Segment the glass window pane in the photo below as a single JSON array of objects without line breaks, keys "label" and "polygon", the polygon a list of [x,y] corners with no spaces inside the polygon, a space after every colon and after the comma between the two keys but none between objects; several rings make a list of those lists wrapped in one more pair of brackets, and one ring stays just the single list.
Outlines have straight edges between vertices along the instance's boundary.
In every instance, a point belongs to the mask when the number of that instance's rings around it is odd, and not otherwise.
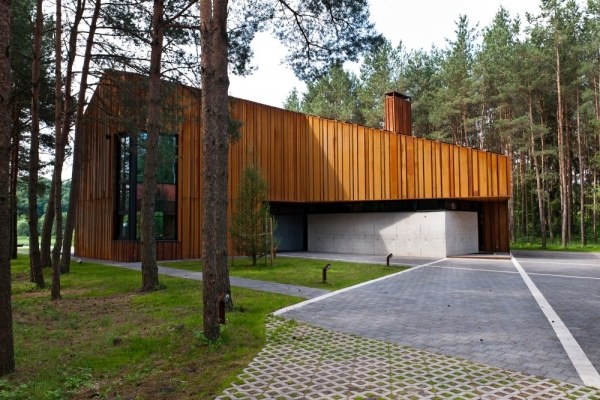
[{"label": "glass window pane", "polygon": [[118,163],[117,186],[117,239],[128,239],[130,226],[129,221],[130,193],[130,174],[131,170],[130,159],[130,138],[127,136],[120,136],[118,144]]},{"label": "glass window pane", "polygon": [[[157,179],[157,188],[155,202],[155,231],[157,239],[168,240],[176,240],[177,206],[177,136],[173,135],[165,135],[161,134],[159,138],[158,152]],[[138,136],[137,171],[137,187],[136,206],[137,210],[141,210],[143,190],[143,175],[145,159],[145,144],[147,137],[147,133],[143,132]],[[141,219],[138,214],[137,221],[137,236],[139,239],[141,227]]]}]

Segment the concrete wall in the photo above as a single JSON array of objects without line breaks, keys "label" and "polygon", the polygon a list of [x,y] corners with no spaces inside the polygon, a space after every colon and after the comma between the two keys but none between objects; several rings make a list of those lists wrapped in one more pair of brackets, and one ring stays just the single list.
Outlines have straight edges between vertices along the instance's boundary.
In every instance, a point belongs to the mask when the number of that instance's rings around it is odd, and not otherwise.
[{"label": "concrete wall", "polygon": [[478,233],[477,212],[436,211],[430,212],[332,214],[308,215],[308,251],[365,254],[390,254],[409,256],[441,257],[478,252]]}]

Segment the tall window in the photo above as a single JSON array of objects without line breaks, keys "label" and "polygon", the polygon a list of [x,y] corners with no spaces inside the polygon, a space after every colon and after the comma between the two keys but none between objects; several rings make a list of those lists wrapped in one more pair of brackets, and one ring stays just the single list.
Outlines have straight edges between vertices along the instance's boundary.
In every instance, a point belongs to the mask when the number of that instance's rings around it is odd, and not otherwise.
[{"label": "tall window", "polygon": [[[120,240],[139,240],[141,231],[141,212],[144,180],[143,182],[145,160],[147,133],[141,132],[135,135],[125,134],[120,135],[117,142],[116,211],[116,238]],[[157,187],[154,218],[155,225],[156,239],[161,240],[176,240],[177,224],[177,135],[160,134],[158,150],[159,154],[157,170]]]}]

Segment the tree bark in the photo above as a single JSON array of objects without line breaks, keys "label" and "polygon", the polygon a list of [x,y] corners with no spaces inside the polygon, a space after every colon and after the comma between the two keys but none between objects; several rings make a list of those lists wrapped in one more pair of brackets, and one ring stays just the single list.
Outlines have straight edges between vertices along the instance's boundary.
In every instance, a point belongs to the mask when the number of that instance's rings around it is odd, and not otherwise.
[{"label": "tree bark", "polygon": [[31,111],[32,125],[30,143],[28,194],[29,238],[30,274],[30,281],[35,283],[41,288],[45,287],[43,271],[43,266],[40,253],[38,231],[38,219],[39,221],[37,198],[39,190],[39,182],[38,178],[39,164],[39,144],[40,122],[40,76],[42,49],[42,39],[44,23],[43,14],[43,0],[36,0],[36,17],[33,56],[32,71],[32,88]]},{"label": "tree bark", "polygon": [[152,23],[151,44],[151,54],[149,78],[148,103],[148,124],[144,167],[143,198],[141,216],[142,266],[142,291],[149,291],[158,289],[159,285],[158,276],[158,269],[156,257],[156,239],[154,218],[157,181],[158,145],[161,126],[161,90],[160,86],[161,62],[164,33],[164,5],[163,0],[154,0]]},{"label": "tree bark", "polygon": [[563,248],[567,246],[568,240],[568,225],[569,219],[568,198],[567,189],[568,191],[566,164],[565,158],[564,121],[562,97],[561,84],[561,75],[560,52],[559,47],[557,43],[555,50],[556,54],[556,76],[557,98],[557,121],[558,129],[557,134],[558,138],[559,166],[560,191],[561,209],[561,245]]},{"label": "tree bark", "polygon": [[576,126],[578,149],[578,153],[580,174],[579,178],[580,184],[580,235],[581,244],[585,246],[586,244],[585,213],[585,161],[583,155],[583,151],[581,133],[581,126],[579,104],[579,89],[577,90],[576,99],[577,104],[576,109]]},{"label": "tree bark", "polygon": [[41,232],[40,255],[41,264],[43,268],[51,267],[52,263],[51,256],[51,242],[54,219],[54,206],[55,202],[54,189],[54,185],[51,184],[49,190],[48,203],[47,203],[44,215],[44,219]]},{"label": "tree bark", "polygon": [[204,329],[206,339],[215,340],[220,336],[218,312],[219,303],[226,290],[225,283],[229,280],[227,272],[227,167],[228,145],[227,127],[228,123],[228,93],[229,81],[228,77],[227,16],[227,0],[200,0],[201,64],[202,80],[201,111],[203,156],[203,215],[202,238]]},{"label": "tree bark", "polygon": [[522,239],[527,237],[528,233],[527,202],[527,194],[525,177],[525,173],[526,161],[525,152],[521,151],[520,154],[519,172],[520,194],[521,221],[520,232],[521,230],[521,237]]},{"label": "tree bark", "polygon": [[566,169],[565,167],[567,188],[566,193],[567,201],[566,205],[567,209],[567,240],[570,244],[572,241],[573,213],[573,190],[572,192],[574,170],[573,169],[572,144],[570,128],[570,124],[568,123],[569,115],[567,108],[568,102],[563,102],[563,110],[564,114],[563,119],[565,121],[564,125],[565,155],[565,159]]},{"label": "tree bark", "polygon": [[[516,234],[514,212],[515,214],[514,199],[514,195],[509,198],[508,203],[509,225],[509,233],[511,242],[516,242]],[[512,159],[513,151],[513,145],[510,136],[507,140],[507,153],[506,155]],[[515,179],[511,179],[512,188],[512,192],[515,193],[517,185],[516,184]],[[517,176],[514,170],[514,163],[511,163],[512,172],[512,176]]]},{"label": "tree bark", "polygon": [[[598,241],[597,218],[597,173],[598,167],[594,165],[593,172],[593,205],[592,209],[593,227],[593,232],[594,242],[597,243]],[[600,121],[600,88],[598,82],[600,77],[594,76],[593,80],[594,106],[594,112],[596,121]],[[596,151],[600,150],[600,136],[597,141],[594,141]]]},{"label": "tree bark", "polygon": [[12,140],[11,147],[10,176],[10,243],[11,259],[17,259],[17,240],[18,236],[17,229],[17,192],[18,182],[19,160],[19,152],[21,136],[20,134],[19,117],[22,111],[20,106],[14,105],[12,108],[12,121],[11,136]]},{"label": "tree bark", "polygon": [[540,170],[537,156],[535,153],[535,137],[534,132],[532,95],[529,92],[529,100],[528,104],[529,108],[529,121],[531,133],[530,138],[530,146],[531,156],[533,160],[536,180],[536,191],[538,203],[541,235],[541,242],[542,248],[546,248],[547,244],[546,241],[547,237],[545,216],[544,209],[544,197],[543,199],[544,190],[540,174]]},{"label": "tree bark", "polygon": [[[55,236],[55,242],[52,255],[53,282],[51,296],[54,301],[60,299],[60,274],[64,272],[61,268],[63,237],[62,192],[62,174],[65,157],[65,150],[68,143],[68,134],[74,111],[72,93],[73,67],[77,52],[77,38],[79,33],[78,28],[83,16],[85,5],[85,0],[77,0],[75,14],[69,35],[67,54],[67,67],[65,75],[64,94],[64,100],[59,99],[60,89],[57,85],[56,111],[56,122],[55,162],[53,173],[54,202]],[[59,34],[59,23],[62,19],[61,11],[62,1],[57,0],[57,15],[56,19],[57,27],[55,50],[59,54],[62,32],[62,27]],[[57,55],[56,73],[58,86],[60,68],[59,64],[61,57]]]},{"label": "tree bark", "polygon": [[73,150],[73,164],[71,182],[71,189],[69,195],[69,200],[66,220],[61,263],[60,262],[60,270],[66,273],[70,272],[71,249],[76,212],[76,207],[79,195],[81,184],[81,169],[83,158],[83,141],[82,122],[85,103],[85,94],[87,87],[88,75],[98,18],[100,12],[101,0],[96,0],[86,44],[86,48],[83,63],[82,73],[80,79],[79,95],[76,108],[74,141]]},{"label": "tree bark", "polygon": [[[10,54],[10,15],[9,0],[0,0],[0,238],[7,238],[10,230],[9,221],[9,171],[11,128],[10,109],[11,77]],[[15,367],[12,320],[11,291],[11,274],[9,241],[0,239],[0,377],[14,371]]]},{"label": "tree bark", "polygon": [[[55,33],[55,138],[55,162],[52,181],[54,204],[54,209],[56,228],[56,242],[60,240],[62,233],[61,191],[62,187],[61,175],[64,153],[62,127],[63,112],[62,89],[62,58],[61,54],[62,32],[62,0],[56,0]],[[60,288],[59,252],[55,245],[52,255],[52,276],[51,299],[57,300],[61,299]],[[65,100],[69,97],[65,95]]]},{"label": "tree bark", "polygon": [[592,221],[593,237],[594,243],[597,243],[598,238],[597,223],[597,192],[596,194],[597,186],[597,172],[594,167],[592,182],[592,200],[593,204],[592,209]]}]

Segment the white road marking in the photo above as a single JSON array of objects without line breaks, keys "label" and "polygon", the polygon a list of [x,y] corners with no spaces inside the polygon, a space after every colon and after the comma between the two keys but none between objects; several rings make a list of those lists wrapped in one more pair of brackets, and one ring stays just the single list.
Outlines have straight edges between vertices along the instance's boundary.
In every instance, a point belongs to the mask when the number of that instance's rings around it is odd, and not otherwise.
[{"label": "white road marking", "polygon": [[511,271],[493,270],[487,269],[473,268],[463,267],[443,266],[433,266],[429,265],[426,267],[435,268],[443,268],[447,269],[466,270],[470,271],[487,272],[494,272],[499,273],[514,274],[518,274],[518,272]]},{"label": "white road marking", "polygon": [[[449,269],[464,270],[480,272],[507,273],[505,274],[519,274],[519,272],[511,271],[494,270],[488,269],[474,268],[464,267],[444,266],[430,265],[426,267],[433,268],[440,268]],[[556,277],[560,278],[579,279],[600,280],[600,277],[578,276],[557,274],[539,273],[528,273],[529,275],[544,276]]]},{"label": "white road marking", "polygon": [[540,273],[529,273],[529,275],[544,276],[557,277],[562,278],[579,279],[600,280],[600,277],[579,276],[567,275],[556,274]]},{"label": "white road marking", "polygon": [[438,260],[425,264],[421,265],[411,268],[392,274],[388,275],[352,286],[345,288],[314,298],[298,303],[294,305],[283,308],[274,312],[273,311],[273,315],[278,316],[284,313],[304,306],[315,302],[320,301],[345,292],[378,282],[397,276],[401,274],[416,270],[420,268],[429,266],[446,260],[446,258],[443,259]]},{"label": "white road marking", "polygon": [[512,260],[513,264],[519,273],[554,330],[564,349],[584,384],[588,386],[592,386],[600,388],[600,376],[582,349],[569,330],[525,271],[516,259],[512,255]]},{"label": "white road marking", "polygon": [[574,266],[574,267],[579,266],[587,266],[600,267],[600,263],[591,264],[585,263],[566,262],[548,261],[533,261],[525,260],[522,262],[526,263],[541,264],[549,265],[547,264],[565,265]]}]

